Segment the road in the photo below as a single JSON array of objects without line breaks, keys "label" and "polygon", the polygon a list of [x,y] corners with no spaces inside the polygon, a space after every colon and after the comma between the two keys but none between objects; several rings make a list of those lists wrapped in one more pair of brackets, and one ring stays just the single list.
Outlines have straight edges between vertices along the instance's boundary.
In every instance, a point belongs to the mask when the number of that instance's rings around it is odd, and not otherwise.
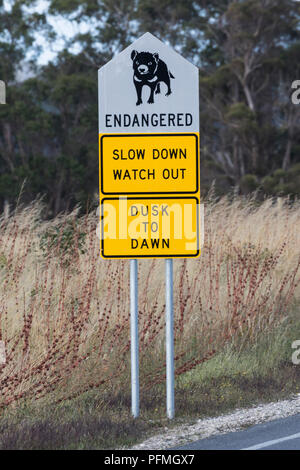
[{"label": "road", "polygon": [[265,450],[300,450],[300,413],[289,417],[268,422],[252,426],[244,430],[215,436],[190,443],[175,449],[178,450]]}]

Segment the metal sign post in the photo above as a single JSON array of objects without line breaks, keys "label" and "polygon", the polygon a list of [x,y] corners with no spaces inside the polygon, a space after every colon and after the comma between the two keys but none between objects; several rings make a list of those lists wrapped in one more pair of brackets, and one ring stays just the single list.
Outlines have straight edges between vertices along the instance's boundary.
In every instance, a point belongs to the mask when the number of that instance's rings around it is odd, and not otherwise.
[{"label": "metal sign post", "polygon": [[131,386],[132,408],[132,414],[136,419],[139,415],[139,353],[138,330],[138,265],[136,259],[132,259],[130,262],[130,303],[131,325]]},{"label": "metal sign post", "polygon": [[174,342],[173,319],[173,259],[165,259],[166,289],[166,395],[167,415],[169,419],[174,419]]}]

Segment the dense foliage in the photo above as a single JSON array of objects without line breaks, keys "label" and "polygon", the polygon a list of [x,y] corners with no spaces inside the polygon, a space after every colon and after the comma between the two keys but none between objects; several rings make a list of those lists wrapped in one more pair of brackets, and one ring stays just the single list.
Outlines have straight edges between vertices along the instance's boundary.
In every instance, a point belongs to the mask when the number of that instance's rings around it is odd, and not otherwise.
[{"label": "dense foliage", "polygon": [[[7,83],[7,105],[0,105],[0,208],[8,204],[15,205],[20,198],[27,203],[39,194],[45,195],[50,217],[79,203],[84,210],[95,204],[98,184],[97,115],[97,69],[143,33],[149,31],[173,47],[200,68],[202,189],[205,193],[214,180],[217,192],[223,193],[233,186],[243,194],[258,188],[267,193],[300,195],[300,106],[291,102],[292,82],[300,78],[300,2],[290,0],[155,0],[49,0],[46,13],[37,13],[34,7],[40,2],[12,0],[4,2],[0,0],[0,78]],[[79,27],[71,39],[65,40],[64,48],[45,66],[37,68],[37,59],[41,51],[35,38],[41,34],[50,46],[55,44],[57,32],[52,26],[53,19],[61,17]],[[30,70],[30,78],[20,80],[19,73],[24,67]]]}]

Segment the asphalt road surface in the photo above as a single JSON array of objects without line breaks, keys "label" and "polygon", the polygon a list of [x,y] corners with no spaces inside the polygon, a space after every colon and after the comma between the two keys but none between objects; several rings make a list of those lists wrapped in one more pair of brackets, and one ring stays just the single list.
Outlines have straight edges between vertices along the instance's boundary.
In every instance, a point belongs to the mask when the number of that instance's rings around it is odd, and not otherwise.
[{"label": "asphalt road surface", "polygon": [[287,418],[279,419],[265,423],[252,426],[244,430],[216,436],[196,441],[185,445],[181,447],[177,447],[176,450],[264,450],[300,450],[300,414],[298,414]]}]

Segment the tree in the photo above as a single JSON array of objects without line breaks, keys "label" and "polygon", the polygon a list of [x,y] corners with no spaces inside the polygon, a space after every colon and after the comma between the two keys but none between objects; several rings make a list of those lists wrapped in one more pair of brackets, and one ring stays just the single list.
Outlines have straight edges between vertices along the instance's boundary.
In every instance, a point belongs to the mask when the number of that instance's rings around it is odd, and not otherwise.
[{"label": "tree", "polygon": [[11,87],[14,87],[16,76],[26,57],[29,46],[34,51],[35,38],[34,33],[45,26],[45,15],[29,12],[27,6],[32,6],[35,2],[15,0],[6,1],[0,0],[0,78],[8,85],[7,90],[7,105],[0,108],[0,168],[1,172],[0,177],[0,187],[3,201],[7,206],[9,197],[15,197],[14,183],[17,181],[16,170],[17,163],[15,158],[16,146],[19,146],[22,156],[22,140],[17,141],[13,129],[12,124],[8,116],[16,115],[17,107],[12,107],[11,96],[12,98]]},{"label": "tree", "polygon": [[[206,146],[211,149],[210,156],[217,165],[221,166],[232,182],[239,184],[241,178],[250,173],[262,175],[273,166],[278,163],[278,140],[280,140],[280,130],[274,121],[274,103],[280,93],[279,81],[282,70],[280,63],[282,54],[288,46],[299,41],[299,4],[288,0],[247,0],[240,2],[223,2],[224,12],[219,11],[217,16],[209,26],[210,41],[208,47],[210,51],[215,51],[216,47],[212,48],[210,42],[215,42],[221,58],[220,63],[215,63],[214,70],[204,69],[203,96],[211,118],[208,122],[213,123],[212,127],[205,129],[211,142]],[[286,81],[292,82],[293,78],[287,68]],[[218,130],[213,137],[213,128]]]},{"label": "tree", "polygon": [[0,64],[0,77],[7,83],[13,82],[22,62],[25,58],[30,47],[33,52],[35,44],[35,33],[46,27],[46,20],[45,15],[29,11],[26,7],[33,6],[38,2],[34,2],[27,0],[10,0],[5,2],[0,0],[0,55],[1,59]]},{"label": "tree", "polygon": [[136,4],[136,0],[120,0],[117,2],[113,0],[87,0],[83,2],[79,1],[57,0],[51,0],[49,10],[52,15],[62,16],[73,23],[89,25],[89,30],[85,33],[76,35],[72,41],[72,45],[76,45],[82,53],[82,58],[90,65],[99,67],[111,59],[114,54],[121,51],[134,40],[136,32],[136,17],[137,11]]},{"label": "tree", "polygon": [[3,158],[0,162],[0,194],[8,200],[12,201],[17,198],[20,189],[23,185],[23,201],[29,202],[39,194],[45,194],[49,209],[48,215],[55,215],[62,210],[67,210],[80,202],[84,207],[88,200],[92,200],[97,184],[97,70],[89,69],[82,62],[80,56],[74,56],[64,51],[58,58],[57,64],[50,64],[43,69],[39,76],[9,87],[9,106],[0,107],[0,118],[2,125],[2,132],[0,142],[0,151]]}]

